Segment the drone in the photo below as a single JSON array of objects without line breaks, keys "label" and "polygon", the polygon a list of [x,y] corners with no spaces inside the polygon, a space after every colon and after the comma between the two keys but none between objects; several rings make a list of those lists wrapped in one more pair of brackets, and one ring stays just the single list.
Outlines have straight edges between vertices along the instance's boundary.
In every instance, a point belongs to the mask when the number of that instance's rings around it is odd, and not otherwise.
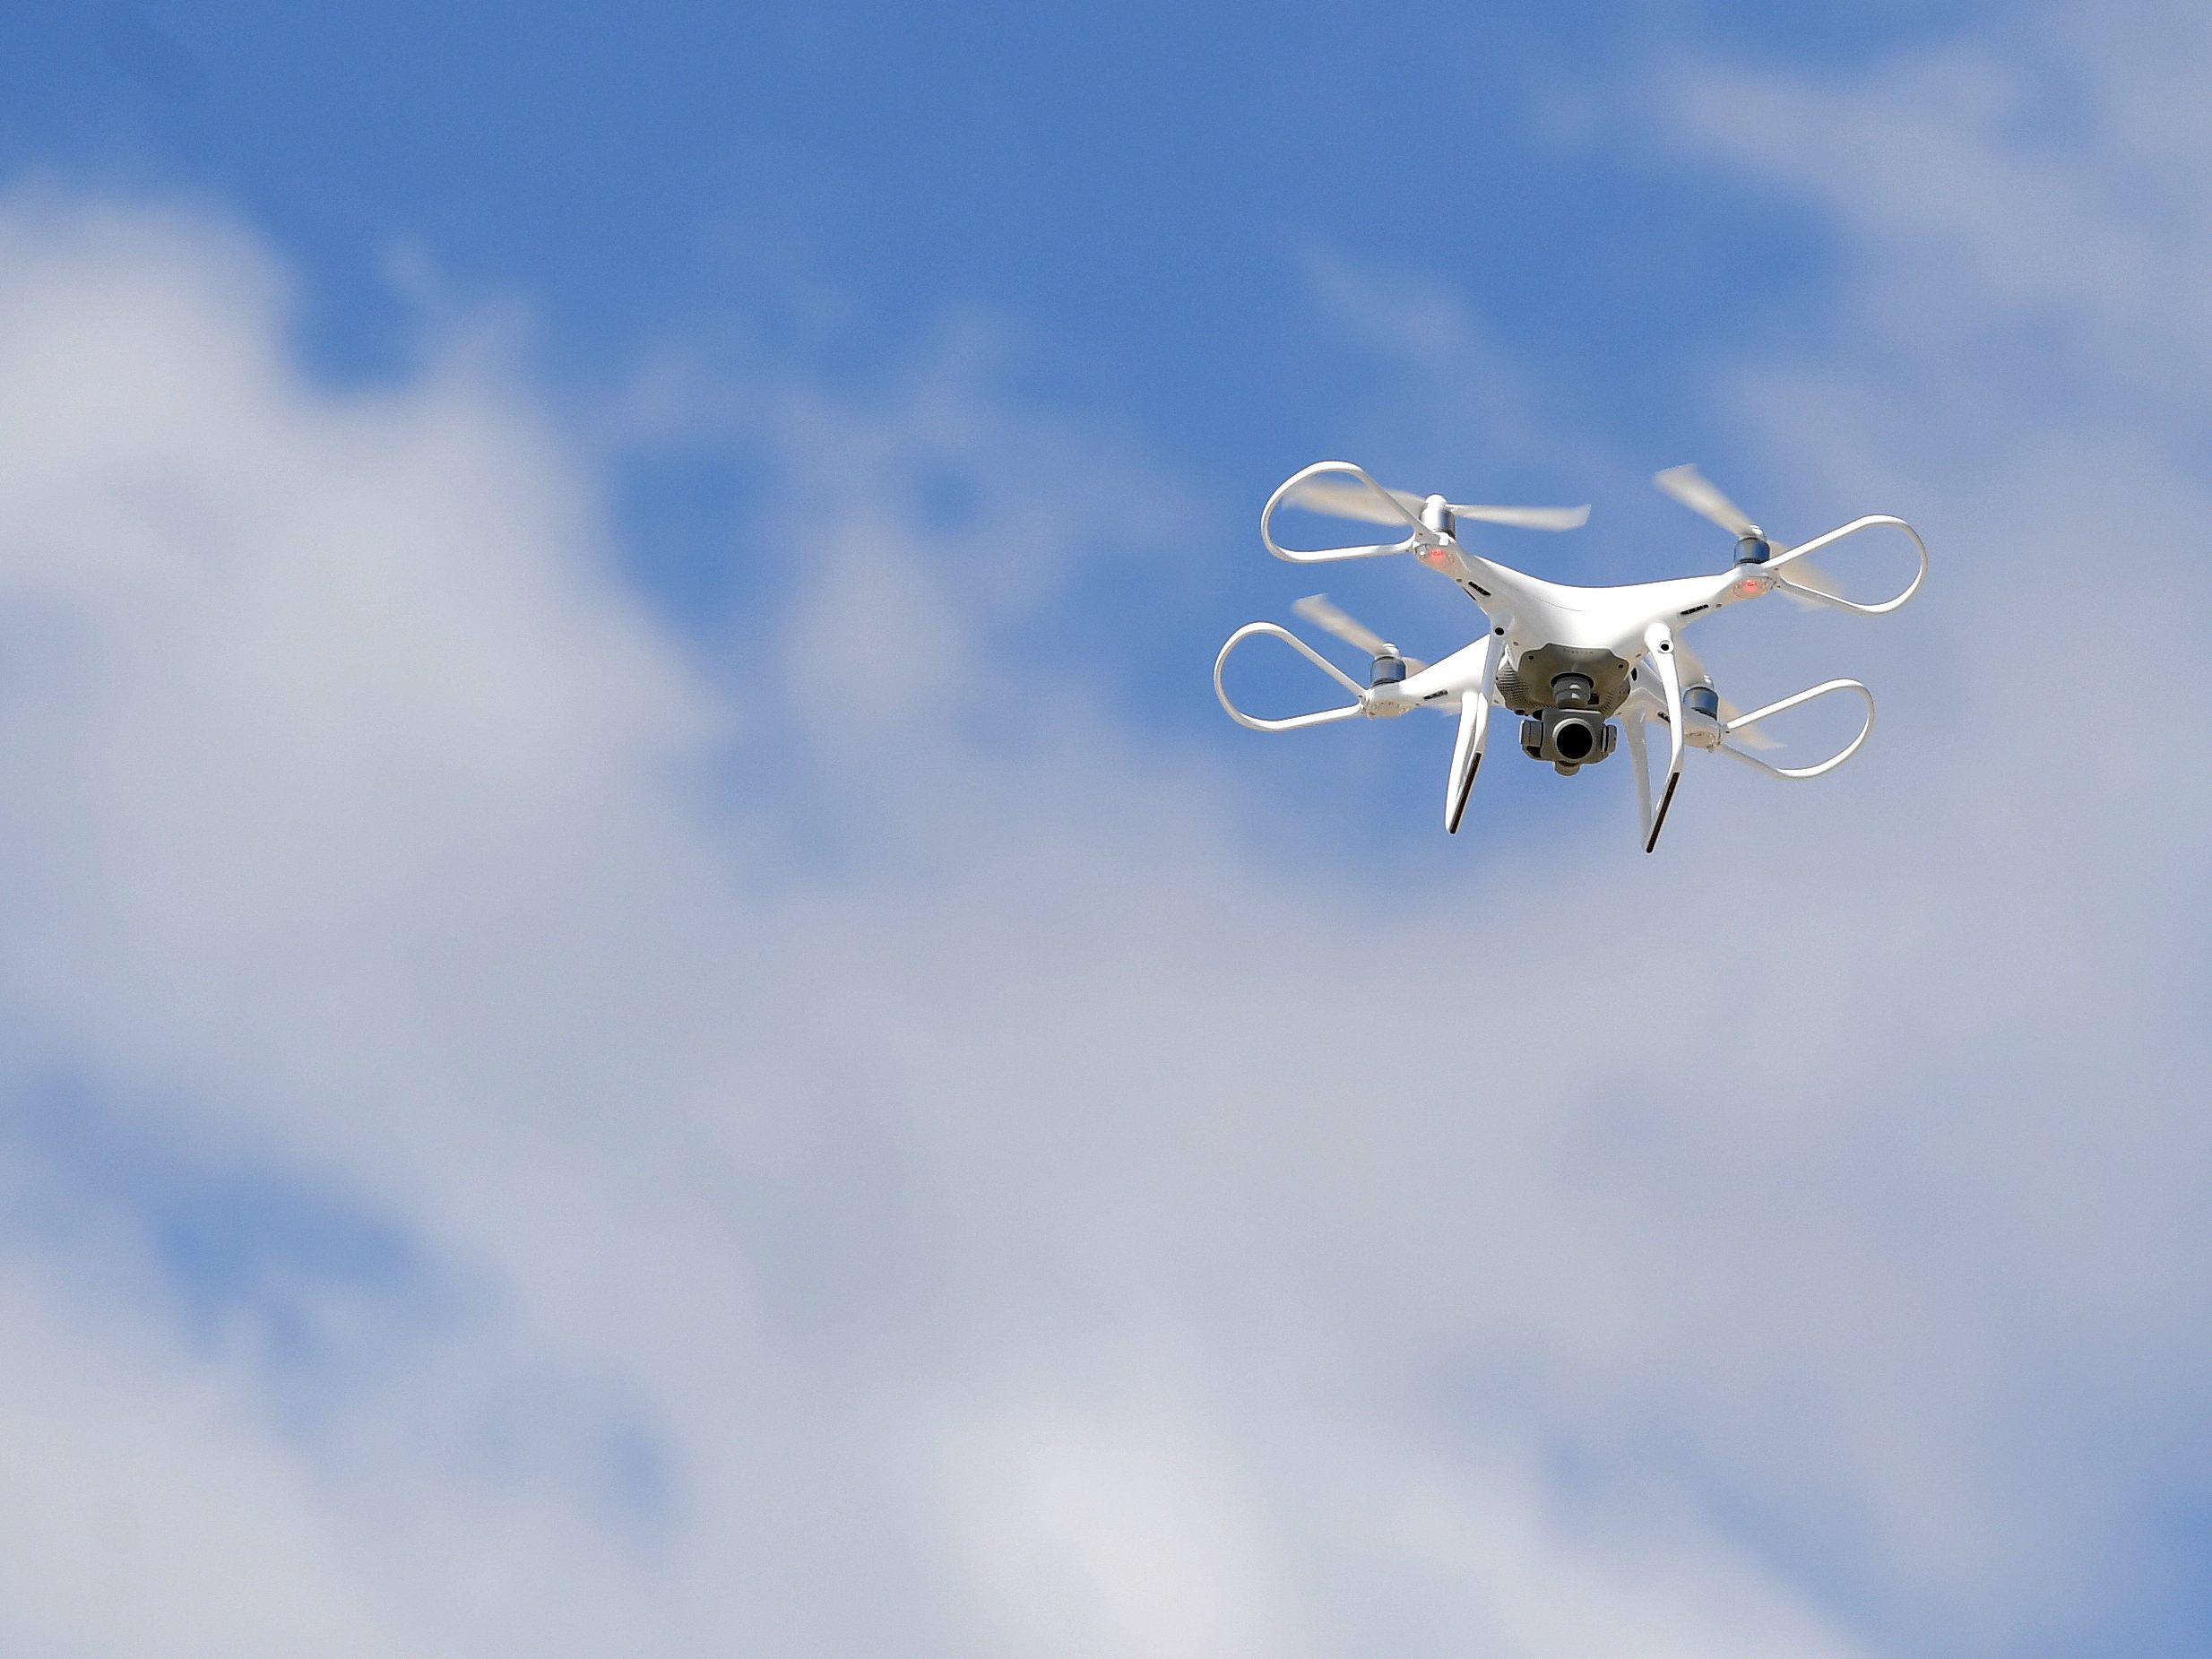
[{"label": "drone", "polygon": [[[1391,718],[1426,707],[1456,717],[1457,729],[1446,789],[1445,828],[1456,834],[1484,754],[1493,706],[1517,715],[1522,752],[1568,777],[1611,756],[1623,735],[1635,773],[1644,851],[1656,849],[1689,748],[1726,755],[1772,775],[1798,781],[1825,775],[1853,757],[1871,732],[1875,705],[1869,687],[1853,679],[1831,679],[1747,713],[1719,696],[1708,670],[1680,634],[1689,624],[1730,606],[1778,592],[1802,604],[1876,617],[1897,610],[1917,593],[1928,572],[1927,549],[1909,523],[1888,514],[1866,515],[1794,547],[1773,539],[1692,465],[1672,467],[1654,478],[1660,489],[1735,537],[1733,564],[1719,574],[1603,588],[1560,584],[1525,574],[1462,546],[1459,526],[1469,522],[1545,531],[1570,531],[1586,523],[1589,508],[1465,505],[1386,488],[1352,462],[1329,460],[1300,470],[1276,489],[1261,514],[1261,540],[1276,558],[1305,565],[1408,554],[1463,588],[1492,625],[1483,636],[1431,665],[1411,657],[1318,594],[1293,606],[1300,617],[1372,659],[1364,687],[1292,631],[1269,622],[1250,622],[1229,636],[1214,667],[1216,695],[1231,717],[1251,730],[1282,731],[1356,718]],[[1284,641],[1351,693],[1352,703],[1272,720],[1240,711],[1223,687],[1223,667],[1240,644],[1263,635]],[[1918,569],[1902,592],[1877,604],[1854,602],[1809,556],[1877,528],[1901,531],[1917,555]],[[1858,733],[1836,753],[1811,765],[1778,766],[1754,752],[1776,747],[1762,721],[1839,693],[1862,699],[1865,714]],[[1299,551],[1277,542],[1273,519],[1283,505],[1402,531],[1395,542]],[[1663,783],[1655,791],[1647,727],[1663,726],[1667,756]]]}]

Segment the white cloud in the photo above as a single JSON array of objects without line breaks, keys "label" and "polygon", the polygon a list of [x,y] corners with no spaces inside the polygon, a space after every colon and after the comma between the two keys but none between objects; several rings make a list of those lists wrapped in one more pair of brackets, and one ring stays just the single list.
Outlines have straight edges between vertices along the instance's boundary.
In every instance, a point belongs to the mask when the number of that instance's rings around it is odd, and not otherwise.
[{"label": "white cloud", "polygon": [[345,1656],[396,1654],[343,1554],[312,1475],[238,1405],[225,1377],[182,1358],[152,1333],[115,1328],[89,1295],[57,1307],[54,1287],[12,1261],[0,1279],[0,1460],[7,1493],[0,1501],[0,1628],[15,1651],[45,1655],[286,1655],[306,1651]]}]

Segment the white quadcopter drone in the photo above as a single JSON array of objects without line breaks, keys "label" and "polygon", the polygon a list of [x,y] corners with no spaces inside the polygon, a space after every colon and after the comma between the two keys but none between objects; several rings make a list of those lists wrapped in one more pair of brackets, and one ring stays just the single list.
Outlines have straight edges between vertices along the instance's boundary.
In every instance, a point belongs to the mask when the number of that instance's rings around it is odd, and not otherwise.
[{"label": "white quadcopter drone", "polygon": [[[1793,548],[1774,540],[1691,465],[1659,472],[1660,488],[1737,537],[1733,567],[1716,575],[1611,587],[1577,587],[1537,579],[1467,550],[1456,539],[1462,520],[1552,531],[1580,527],[1589,509],[1466,506],[1387,488],[1351,462],[1324,462],[1298,471],[1274,493],[1261,516],[1261,540],[1276,557],[1303,565],[1407,553],[1460,584],[1493,624],[1485,636],[1431,666],[1410,658],[1318,594],[1296,604],[1299,615],[1373,658],[1368,686],[1362,687],[1285,627],[1255,621],[1232,633],[1215,661],[1214,689],[1230,716],[1253,730],[1280,731],[1358,717],[1387,718],[1427,706],[1458,717],[1445,806],[1446,829],[1456,833],[1485,747],[1492,704],[1519,715],[1522,751],[1568,776],[1610,756],[1622,730],[1635,767],[1645,851],[1655,849],[1689,747],[1721,752],[1780,778],[1808,779],[1833,771],[1857,752],[1872,729],[1872,694],[1855,679],[1832,679],[1747,713],[1718,696],[1710,676],[1676,630],[1724,607],[1773,592],[1871,617],[1897,610],[1918,592],[1929,570],[1925,544],[1907,523],[1892,515],[1867,515]],[[1240,644],[1262,634],[1283,640],[1352,693],[1352,704],[1277,720],[1240,711],[1223,687],[1223,669]],[[1806,556],[1862,531],[1885,526],[1904,532],[1918,557],[1918,569],[1903,592],[1877,605],[1853,602]],[[1839,691],[1864,700],[1862,727],[1840,751],[1814,765],[1773,765],[1748,750],[1775,747],[1760,722]],[[1395,542],[1298,551],[1277,543],[1272,520],[1283,505],[1404,531]],[[1645,728],[1654,719],[1667,728],[1668,767],[1655,812]]]}]

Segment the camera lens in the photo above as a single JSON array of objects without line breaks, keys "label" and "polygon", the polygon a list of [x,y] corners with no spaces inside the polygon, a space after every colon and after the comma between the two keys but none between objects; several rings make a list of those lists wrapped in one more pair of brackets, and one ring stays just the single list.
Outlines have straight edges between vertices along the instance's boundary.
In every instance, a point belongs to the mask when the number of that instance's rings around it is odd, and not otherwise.
[{"label": "camera lens", "polygon": [[1554,743],[1557,753],[1562,758],[1570,762],[1580,762],[1587,758],[1594,747],[1594,734],[1586,722],[1576,721],[1560,723],[1555,731]]}]

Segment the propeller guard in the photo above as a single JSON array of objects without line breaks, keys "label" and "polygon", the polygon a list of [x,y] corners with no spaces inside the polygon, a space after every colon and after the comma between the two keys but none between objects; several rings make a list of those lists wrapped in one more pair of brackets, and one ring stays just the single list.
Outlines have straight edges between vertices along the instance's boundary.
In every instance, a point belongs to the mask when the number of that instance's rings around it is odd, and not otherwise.
[{"label": "propeller guard", "polygon": [[[1366,715],[1366,690],[1312,647],[1286,628],[1265,621],[1249,623],[1233,632],[1223,647],[1214,664],[1214,683],[1218,700],[1232,719],[1249,729],[1266,731],[1288,730]],[[1246,713],[1232,703],[1223,686],[1223,670],[1228,659],[1240,644],[1258,635],[1282,639],[1353,694],[1355,701],[1348,705],[1277,719],[1269,719]]]},{"label": "propeller guard", "polygon": [[[1818,777],[1841,765],[1854,755],[1871,734],[1874,721],[1874,700],[1869,688],[1856,680],[1838,678],[1720,723],[1718,750],[1772,775],[1796,781]],[[1839,691],[1853,692],[1865,703],[1865,719],[1860,730],[1839,752],[1821,762],[1806,767],[1784,767],[1775,765],[1726,741],[1727,735],[1753,726],[1775,715]]]},{"label": "propeller guard", "polygon": [[[1900,608],[1915,595],[1929,572],[1929,554],[1919,534],[1908,523],[1893,515],[1875,514],[1863,517],[1771,557],[1761,568],[1773,578],[1774,585],[1802,600],[1866,616],[1885,615]],[[1877,604],[1863,604],[1788,581],[1787,567],[1802,557],[1836,543],[1860,531],[1878,528],[1894,528],[1908,537],[1919,558],[1917,571],[1906,587],[1895,597]]]},{"label": "propeller guard", "polygon": [[[1263,510],[1260,531],[1264,544],[1275,557],[1292,563],[1322,563],[1415,552],[1437,539],[1387,490],[1357,465],[1347,462],[1331,461],[1312,464],[1295,473],[1274,491]],[[1404,517],[1410,534],[1396,543],[1352,546],[1307,551],[1286,549],[1276,542],[1272,534],[1272,516],[1291,493],[1310,478],[1331,473],[1346,475],[1365,485],[1395,514]]]}]

